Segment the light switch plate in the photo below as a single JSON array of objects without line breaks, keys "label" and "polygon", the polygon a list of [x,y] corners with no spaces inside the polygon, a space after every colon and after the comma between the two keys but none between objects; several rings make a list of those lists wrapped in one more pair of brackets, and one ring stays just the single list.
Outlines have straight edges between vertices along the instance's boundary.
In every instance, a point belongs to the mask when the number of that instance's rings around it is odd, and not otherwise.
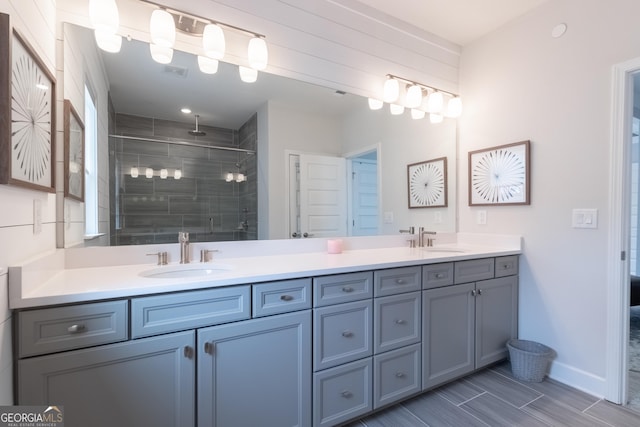
[{"label": "light switch plate", "polygon": [[577,208],[572,211],[572,228],[577,228],[598,229],[598,209],[591,209]]},{"label": "light switch plate", "polygon": [[479,210],[478,212],[477,210],[477,214],[476,221],[477,219],[477,224],[482,225],[486,225],[487,221],[487,211],[485,210]]},{"label": "light switch plate", "polygon": [[394,217],[393,212],[388,211],[383,213],[383,222],[386,224],[392,224],[394,220]]},{"label": "light switch plate", "polygon": [[34,199],[33,204],[33,234],[39,234],[42,229],[42,209],[41,200],[37,199]]}]

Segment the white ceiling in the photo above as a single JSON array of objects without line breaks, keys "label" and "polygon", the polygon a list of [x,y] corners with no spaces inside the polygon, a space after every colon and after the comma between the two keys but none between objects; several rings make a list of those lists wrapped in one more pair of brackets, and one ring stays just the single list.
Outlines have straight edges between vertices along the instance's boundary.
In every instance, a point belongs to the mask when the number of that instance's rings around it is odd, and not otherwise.
[{"label": "white ceiling", "polygon": [[549,0],[401,0],[397,1],[381,0],[357,0],[361,3],[462,46],[496,29],[523,14]]}]

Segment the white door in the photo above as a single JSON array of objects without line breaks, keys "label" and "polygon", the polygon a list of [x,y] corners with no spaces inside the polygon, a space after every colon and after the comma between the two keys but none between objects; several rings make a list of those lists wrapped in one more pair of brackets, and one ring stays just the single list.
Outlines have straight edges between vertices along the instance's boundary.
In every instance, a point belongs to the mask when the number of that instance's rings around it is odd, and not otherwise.
[{"label": "white door", "polygon": [[326,237],[345,236],[347,219],[346,210],[346,162],[345,158],[311,155],[299,155],[299,237]]},{"label": "white door", "polygon": [[356,236],[378,235],[378,191],[377,162],[374,160],[353,160],[352,165],[352,206],[351,235]]}]

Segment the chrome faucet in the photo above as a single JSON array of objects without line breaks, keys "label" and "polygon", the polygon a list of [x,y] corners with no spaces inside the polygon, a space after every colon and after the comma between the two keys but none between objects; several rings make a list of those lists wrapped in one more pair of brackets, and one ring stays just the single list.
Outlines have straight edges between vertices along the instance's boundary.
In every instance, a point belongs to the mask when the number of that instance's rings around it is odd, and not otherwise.
[{"label": "chrome faucet", "polygon": [[189,232],[178,232],[178,240],[180,244],[180,263],[185,264],[190,262],[190,255],[189,236]]},{"label": "chrome faucet", "polygon": [[[425,245],[425,235],[433,236],[436,235],[436,232],[430,231],[425,231],[423,226],[419,228],[418,239],[418,243],[419,247],[424,247]],[[433,245],[433,241],[436,239],[432,237],[428,237],[426,240],[426,246],[428,247],[432,247]]]}]

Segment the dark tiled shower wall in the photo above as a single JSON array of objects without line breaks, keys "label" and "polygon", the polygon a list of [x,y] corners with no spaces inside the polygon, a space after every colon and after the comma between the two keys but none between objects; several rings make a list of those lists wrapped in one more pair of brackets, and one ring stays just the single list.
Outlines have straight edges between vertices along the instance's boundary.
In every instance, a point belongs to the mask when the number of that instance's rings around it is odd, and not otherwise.
[{"label": "dark tiled shower wall", "polygon": [[[111,245],[166,243],[177,242],[178,231],[188,231],[192,242],[207,241],[247,240],[257,238],[257,191],[256,156],[238,152],[170,144],[110,137],[112,166],[116,168],[116,189],[113,193],[115,200],[111,200],[112,216]],[[255,115],[238,130],[201,126],[200,130],[207,132],[205,136],[192,136],[187,132],[194,128],[193,124],[168,121],[121,114],[115,114],[115,134],[132,136],[193,142],[202,145],[212,145],[255,150],[257,139],[256,128],[258,119]],[[247,175],[247,182],[225,182],[225,174],[239,171]],[[152,167],[157,174],[151,179],[145,177],[146,167]],[[169,178],[161,179],[158,175],[161,168],[168,169]],[[140,175],[136,178],[130,177],[130,171],[133,166],[138,167]],[[182,178],[177,180],[172,177],[175,169],[182,170]]]}]

